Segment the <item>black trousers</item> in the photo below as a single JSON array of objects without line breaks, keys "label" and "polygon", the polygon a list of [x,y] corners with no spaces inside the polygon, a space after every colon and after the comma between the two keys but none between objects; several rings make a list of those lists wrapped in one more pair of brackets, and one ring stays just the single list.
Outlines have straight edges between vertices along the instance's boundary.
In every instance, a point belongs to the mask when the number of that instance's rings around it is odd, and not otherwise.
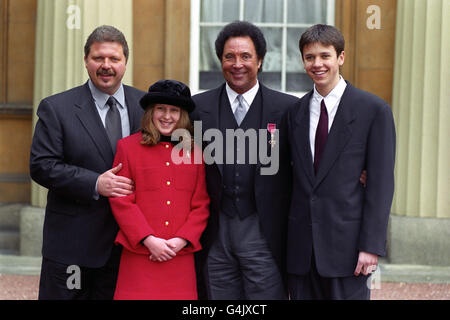
[{"label": "black trousers", "polygon": [[39,290],[39,300],[112,300],[114,295],[120,261],[121,247],[114,246],[110,257],[105,266],[98,268],[91,268],[73,265],[68,265],[50,260],[44,257],[42,261]]},{"label": "black trousers", "polygon": [[370,300],[369,277],[361,274],[358,276],[331,278],[323,277],[318,273],[313,253],[311,260],[311,267],[309,273],[302,276],[290,274],[288,276],[288,286],[290,298],[292,300]]},{"label": "black trousers", "polygon": [[238,216],[232,217],[220,213],[219,222],[220,226],[219,233],[208,254],[206,261],[206,283],[209,299],[218,300],[280,300],[287,299],[287,294],[277,265],[260,230],[259,221],[257,214],[249,216],[241,220]]}]

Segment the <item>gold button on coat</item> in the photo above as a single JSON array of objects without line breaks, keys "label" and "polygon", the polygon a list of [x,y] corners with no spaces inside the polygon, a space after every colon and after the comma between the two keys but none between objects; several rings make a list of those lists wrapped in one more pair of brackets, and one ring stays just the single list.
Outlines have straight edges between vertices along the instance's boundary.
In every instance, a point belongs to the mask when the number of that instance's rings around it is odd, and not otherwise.
[{"label": "gold button on coat", "polygon": [[172,203],[169,201],[167,201],[166,204],[169,205]]},{"label": "gold button on coat", "polygon": [[168,221],[165,221],[165,225],[166,227],[170,224],[169,223]]},{"label": "gold button on coat", "polygon": [[169,181],[167,181],[166,184],[168,186],[170,186],[171,182]]}]

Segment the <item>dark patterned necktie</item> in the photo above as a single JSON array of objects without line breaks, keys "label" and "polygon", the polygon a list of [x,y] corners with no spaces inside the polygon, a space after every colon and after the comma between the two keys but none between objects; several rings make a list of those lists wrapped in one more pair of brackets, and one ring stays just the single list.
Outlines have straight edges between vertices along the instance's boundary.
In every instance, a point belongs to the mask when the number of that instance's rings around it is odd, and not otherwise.
[{"label": "dark patterned necktie", "polygon": [[315,139],[315,147],[314,164],[314,168],[316,175],[318,170],[319,165],[325,146],[328,134],[328,117],[327,110],[325,105],[324,98],[321,102],[321,109],[320,116],[316,132]]},{"label": "dark patterned necktie", "polygon": [[119,111],[117,107],[116,101],[114,97],[110,96],[107,102],[109,109],[106,115],[105,124],[105,128],[110,141],[113,152],[115,155],[116,149],[117,141],[122,138],[122,132],[121,119]]}]

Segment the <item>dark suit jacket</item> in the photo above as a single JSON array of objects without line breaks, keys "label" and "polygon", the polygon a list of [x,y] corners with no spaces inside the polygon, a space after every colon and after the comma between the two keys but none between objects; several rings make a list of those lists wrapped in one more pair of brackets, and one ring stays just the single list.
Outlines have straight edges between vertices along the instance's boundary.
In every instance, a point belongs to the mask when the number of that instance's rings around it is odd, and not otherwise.
[{"label": "dark suit jacket", "polygon": [[[385,255],[387,227],[394,189],[395,128],[391,109],[388,104],[373,94],[357,89],[347,82],[347,86],[344,92],[331,128],[316,176],[314,172],[309,137],[309,107],[312,91],[303,97],[298,104],[287,112],[289,133],[293,164],[293,195],[288,222],[287,269],[289,273],[300,275],[306,274],[310,268],[313,249],[319,274],[325,277],[341,277],[353,275],[357,262],[359,251],[364,251],[382,256]],[[368,175],[366,188],[358,181],[363,168],[367,170]]]},{"label": "dark suit jacket", "polygon": [[[287,216],[290,202],[291,184],[291,168],[287,142],[287,129],[286,124],[281,122],[288,108],[297,102],[299,98],[269,89],[260,83],[262,102],[262,121],[258,129],[267,129],[267,123],[275,123],[279,133],[280,160],[278,172],[274,175],[260,175],[261,164],[259,160],[255,168],[254,186],[257,212],[262,230],[281,272],[285,271],[285,249]],[[210,220],[202,238],[202,244],[204,248],[200,253],[206,256],[209,248],[218,233],[218,217],[220,209],[222,194],[222,183],[223,165],[214,163],[206,166],[206,173],[207,187],[210,198]],[[196,109],[191,115],[192,121],[201,120],[203,132],[211,128],[219,129],[219,107],[222,95],[226,95],[225,84],[217,88],[194,96],[193,98],[196,104]],[[266,139],[270,141],[270,133]]]},{"label": "dark suit jacket", "polygon": [[[108,199],[101,196],[98,200],[94,200],[94,191],[98,176],[112,167],[114,155],[87,82],[86,84],[46,98],[41,101],[37,113],[39,119],[36,126],[31,149],[30,164],[30,171],[32,179],[41,185],[49,189],[45,216],[43,238],[43,256],[57,262],[88,267],[102,267],[109,257],[118,228],[112,215]],[[138,130],[143,112],[138,102],[144,92],[124,85],[125,98],[128,109],[131,133]]]}]

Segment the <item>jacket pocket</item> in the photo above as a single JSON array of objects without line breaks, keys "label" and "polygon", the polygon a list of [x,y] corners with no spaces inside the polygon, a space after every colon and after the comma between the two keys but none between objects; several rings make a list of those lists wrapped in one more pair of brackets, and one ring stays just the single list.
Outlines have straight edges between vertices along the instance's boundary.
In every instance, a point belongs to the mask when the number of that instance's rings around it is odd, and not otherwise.
[{"label": "jacket pocket", "polygon": [[161,169],[156,167],[141,167],[136,169],[136,174],[135,181],[136,187],[136,191],[151,191],[155,190],[162,189],[164,181],[162,176]]},{"label": "jacket pocket", "polygon": [[178,190],[192,192],[194,191],[197,180],[197,170],[195,165],[188,165],[182,164],[175,168],[175,188]]}]

